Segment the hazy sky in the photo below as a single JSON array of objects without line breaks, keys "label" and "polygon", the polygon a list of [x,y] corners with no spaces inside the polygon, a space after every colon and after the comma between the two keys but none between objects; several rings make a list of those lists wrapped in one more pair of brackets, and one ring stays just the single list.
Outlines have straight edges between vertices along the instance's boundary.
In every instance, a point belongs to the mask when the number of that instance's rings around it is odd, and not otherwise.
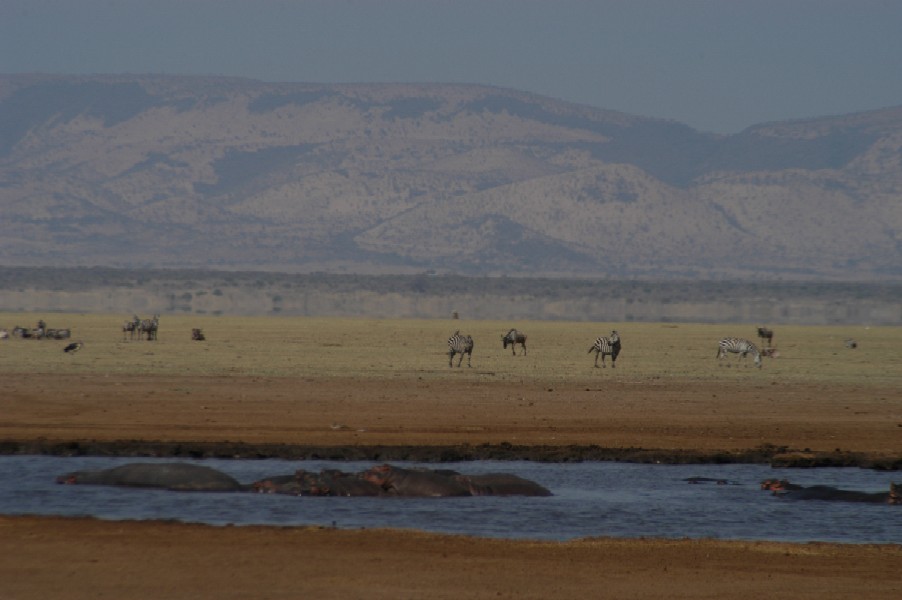
[{"label": "hazy sky", "polygon": [[902,104],[902,1],[892,0],[155,0],[0,0],[0,73],[37,72],[75,74],[114,73],[215,74],[243,76],[268,81],[317,82],[455,82],[488,84],[533,92],[583,104],[683,122],[701,130],[730,133],[759,122],[839,114]]}]

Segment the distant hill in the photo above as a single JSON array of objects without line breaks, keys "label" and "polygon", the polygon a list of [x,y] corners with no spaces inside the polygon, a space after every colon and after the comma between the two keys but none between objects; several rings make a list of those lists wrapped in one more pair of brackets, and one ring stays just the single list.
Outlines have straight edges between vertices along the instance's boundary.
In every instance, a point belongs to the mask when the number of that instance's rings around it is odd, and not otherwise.
[{"label": "distant hill", "polygon": [[522,92],[476,85],[362,85],[274,84],[242,79],[213,77],[0,75],[0,263],[9,266],[94,266],[378,274],[431,272],[476,275],[801,280],[902,280],[902,107],[847,115],[759,125],[732,136],[701,133],[681,124],[577,105]]}]

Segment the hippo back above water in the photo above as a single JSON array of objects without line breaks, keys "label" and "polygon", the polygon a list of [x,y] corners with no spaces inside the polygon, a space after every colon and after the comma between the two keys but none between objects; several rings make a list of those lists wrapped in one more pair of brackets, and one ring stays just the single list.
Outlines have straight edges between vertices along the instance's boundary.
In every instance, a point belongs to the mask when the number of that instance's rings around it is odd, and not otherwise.
[{"label": "hippo back above water", "polygon": [[156,488],[179,491],[240,491],[245,488],[237,480],[226,474],[210,467],[185,463],[130,463],[109,469],[81,471],[70,473],[57,478],[57,483],[70,484],[82,484]]},{"label": "hippo back above water", "polygon": [[552,496],[551,492],[546,488],[533,481],[512,474],[502,473],[491,473],[479,475],[456,475],[455,479],[466,485],[470,492],[474,496]]},{"label": "hippo back above water", "polygon": [[842,489],[831,486],[822,485],[804,486],[793,484],[786,480],[769,479],[761,482],[761,488],[771,492],[781,498],[789,500],[813,500],[889,504],[902,505],[902,491],[897,484],[891,482],[889,492],[866,492]]},{"label": "hippo back above water", "polygon": [[435,497],[470,496],[471,494],[467,486],[459,481],[453,476],[431,470],[419,469],[408,469],[385,464],[372,468],[362,474],[364,479],[381,487],[385,494],[390,495],[413,497]]}]

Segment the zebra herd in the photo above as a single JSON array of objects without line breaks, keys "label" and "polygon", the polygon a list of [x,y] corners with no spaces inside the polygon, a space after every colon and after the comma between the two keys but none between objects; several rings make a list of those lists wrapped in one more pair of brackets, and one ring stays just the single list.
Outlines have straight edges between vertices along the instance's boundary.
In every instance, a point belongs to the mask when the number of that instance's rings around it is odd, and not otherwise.
[{"label": "zebra herd", "polygon": [[[718,351],[716,357],[720,362],[729,353],[738,354],[740,363],[751,353],[756,367],[761,368],[763,354],[754,343],[744,338],[728,337],[721,339],[718,343]],[[612,368],[616,368],[616,360],[621,351],[621,338],[615,329],[609,337],[598,337],[588,351],[590,353],[595,352],[594,368],[598,368],[599,357],[601,358],[602,368],[606,368],[605,357],[610,355]],[[453,357],[459,355],[458,366],[459,368],[466,353],[468,361],[468,368],[472,366],[471,361],[474,344],[472,336],[468,335],[463,336],[458,329],[448,340],[449,367],[453,367]],[[516,356],[516,344],[520,344],[523,350],[522,355],[526,356],[526,344],[527,336],[516,329],[510,329],[502,338],[504,350],[510,345],[514,356]],[[765,337],[772,338],[773,332],[767,331],[770,335]]]},{"label": "zebra herd", "polygon": [[[35,328],[25,328],[17,325],[13,329],[11,334],[14,338],[25,339],[37,339],[35,340],[48,339],[63,340],[71,337],[71,330],[68,328],[48,328],[43,320],[40,320]],[[10,333],[3,328],[0,332],[0,339],[5,339],[9,337]]]},{"label": "zebra herd", "polygon": [[133,340],[136,338],[140,340],[145,339],[149,341],[158,339],[159,314],[155,314],[152,319],[141,319],[136,315],[129,321],[125,321],[122,327],[123,337],[123,342],[127,338]]}]

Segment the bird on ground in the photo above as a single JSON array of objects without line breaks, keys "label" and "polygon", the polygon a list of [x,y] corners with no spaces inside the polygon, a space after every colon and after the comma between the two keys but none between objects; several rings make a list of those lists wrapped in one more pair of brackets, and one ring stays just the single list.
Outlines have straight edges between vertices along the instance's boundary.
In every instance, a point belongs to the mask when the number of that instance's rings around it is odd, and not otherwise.
[{"label": "bird on ground", "polygon": [[67,345],[63,350],[65,353],[75,352],[81,349],[85,345],[80,341],[78,342],[74,342]]}]

